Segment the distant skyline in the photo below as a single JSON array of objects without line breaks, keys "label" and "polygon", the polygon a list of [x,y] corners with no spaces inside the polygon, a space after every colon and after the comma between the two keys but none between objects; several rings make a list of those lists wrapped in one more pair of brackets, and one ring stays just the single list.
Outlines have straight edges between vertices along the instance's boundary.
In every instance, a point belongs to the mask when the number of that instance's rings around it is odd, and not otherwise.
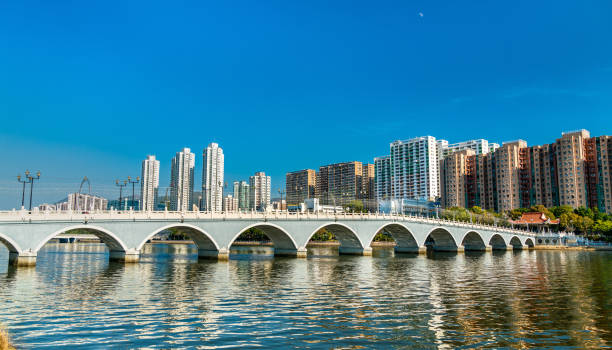
[{"label": "distant skyline", "polygon": [[521,138],[533,145],[553,142],[562,132],[585,128],[595,136],[612,134],[612,27],[610,2],[531,1],[453,3],[405,1],[313,1],[302,4],[278,1],[251,2],[237,1],[218,3],[187,1],[180,3],[97,1],[83,3],[3,2],[0,8],[0,68],[0,159],[0,210],[18,207],[22,193],[15,177],[26,170],[42,172],[41,180],[35,183],[34,204],[57,201],[78,190],[83,175],[91,180],[93,193],[113,199],[119,196],[113,180],[139,176],[141,162],[150,154],[160,160],[160,187],[169,186],[171,158],[185,146],[195,152],[195,190],[201,188],[202,152],[210,142],[217,142],[225,153],[225,178],[230,192],[233,180],[246,180],[260,170],[271,176],[273,198],[284,184],[286,172],[346,161],[373,162],[373,158],[389,153],[389,142],[428,135],[454,142],[482,138],[498,143]]}]

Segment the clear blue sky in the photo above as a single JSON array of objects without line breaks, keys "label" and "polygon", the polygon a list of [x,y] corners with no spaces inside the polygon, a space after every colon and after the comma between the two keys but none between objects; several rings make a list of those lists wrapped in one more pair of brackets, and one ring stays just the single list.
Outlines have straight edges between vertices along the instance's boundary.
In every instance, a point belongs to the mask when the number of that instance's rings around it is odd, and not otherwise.
[{"label": "clear blue sky", "polygon": [[0,155],[0,209],[18,206],[21,193],[14,176],[26,169],[42,171],[43,175],[35,190],[35,203],[56,201],[77,188],[83,175],[91,178],[94,193],[117,197],[113,179],[140,175],[140,160],[153,153],[161,160],[161,186],[169,184],[170,158],[185,145],[196,153],[196,191],[201,185],[201,150],[213,140],[224,148],[226,180],[246,179],[257,170],[271,174],[274,192],[283,185],[285,172],[353,159],[371,163],[373,157],[386,154],[391,141],[430,134],[454,142],[477,138],[498,142],[521,138],[531,145],[552,142],[562,131],[585,128],[595,135],[612,134],[612,1],[587,1],[302,1],[110,1],[100,1],[0,1]]}]

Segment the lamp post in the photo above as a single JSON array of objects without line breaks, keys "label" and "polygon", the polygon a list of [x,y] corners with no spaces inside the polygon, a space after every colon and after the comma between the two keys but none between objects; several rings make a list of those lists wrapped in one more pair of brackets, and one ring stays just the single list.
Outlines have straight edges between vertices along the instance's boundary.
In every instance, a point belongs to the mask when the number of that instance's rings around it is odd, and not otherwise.
[{"label": "lamp post", "polygon": [[134,181],[132,181],[130,176],[128,176],[128,183],[132,184],[132,207],[134,210],[135,194],[135,184],[139,183],[140,181],[140,177],[139,179],[138,175]]},{"label": "lamp post", "polygon": [[285,194],[285,190],[284,192],[283,190],[279,188],[278,191],[278,192],[280,195],[280,199],[279,208],[278,208],[281,212],[282,210],[283,194]]},{"label": "lamp post", "polygon": [[26,169],[25,175],[25,179],[23,180],[21,180],[21,175],[18,175],[17,178],[18,182],[22,183],[22,199],[21,206],[22,210],[24,208],[25,192],[25,187],[27,183],[30,183],[30,179],[29,178],[30,172],[27,170]]},{"label": "lamp post", "polygon": [[121,181],[117,179],[115,183],[120,189],[120,192],[118,209],[121,210],[122,204],[122,191],[123,187],[127,186],[127,180],[122,181],[124,182],[119,182]]},{"label": "lamp post", "polygon": [[39,180],[41,174],[39,170],[36,175],[36,177],[34,177],[30,175],[28,175],[28,178],[30,182],[31,188],[30,194],[29,211],[33,210],[32,209],[32,198],[33,186],[34,180]]}]

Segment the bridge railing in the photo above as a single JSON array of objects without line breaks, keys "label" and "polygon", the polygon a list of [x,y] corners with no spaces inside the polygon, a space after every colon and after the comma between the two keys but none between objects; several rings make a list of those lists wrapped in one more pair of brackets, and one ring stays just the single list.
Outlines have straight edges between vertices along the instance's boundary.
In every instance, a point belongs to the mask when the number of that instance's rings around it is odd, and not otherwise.
[{"label": "bridge railing", "polygon": [[307,212],[271,211],[267,212],[247,211],[228,212],[178,211],[119,211],[115,210],[83,212],[67,211],[36,211],[14,210],[12,211],[0,211],[0,222],[12,222],[16,221],[25,222],[56,221],[77,221],[81,222],[115,220],[205,220],[275,220],[340,220],[383,220],[417,222],[494,231],[536,237],[535,233],[522,228],[515,228],[498,226],[495,222],[491,224],[460,221],[446,218],[423,216],[415,214],[411,215],[375,213],[349,213],[345,212],[339,213]]}]

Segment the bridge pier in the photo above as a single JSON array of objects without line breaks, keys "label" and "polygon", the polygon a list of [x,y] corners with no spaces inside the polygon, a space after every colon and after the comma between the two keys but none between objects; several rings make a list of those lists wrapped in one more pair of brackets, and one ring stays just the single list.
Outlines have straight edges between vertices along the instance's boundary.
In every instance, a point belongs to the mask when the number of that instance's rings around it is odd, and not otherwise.
[{"label": "bridge pier", "polygon": [[351,247],[344,247],[340,246],[339,249],[339,254],[344,255],[357,255],[368,256],[372,256],[372,248],[370,247],[363,248]]},{"label": "bridge pier", "polygon": [[32,252],[23,252],[19,253],[13,252],[9,252],[9,264],[13,266],[24,267],[32,267],[36,265],[37,254]]},{"label": "bridge pier", "polygon": [[493,248],[493,246],[491,245],[486,245],[485,247],[485,251],[488,252],[492,252]]},{"label": "bridge pier", "polygon": [[109,260],[112,261],[128,263],[137,263],[139,260],[140,255],[140,251],[139,251],[135,249],[131,249],[127,251],[112,251],[112,249],[109,253]]},{"label": "bridge pier", "polygon": [[507,245],[506,248],[507,251],[512,251],[514,250],[514,246],[512,245]]}]

